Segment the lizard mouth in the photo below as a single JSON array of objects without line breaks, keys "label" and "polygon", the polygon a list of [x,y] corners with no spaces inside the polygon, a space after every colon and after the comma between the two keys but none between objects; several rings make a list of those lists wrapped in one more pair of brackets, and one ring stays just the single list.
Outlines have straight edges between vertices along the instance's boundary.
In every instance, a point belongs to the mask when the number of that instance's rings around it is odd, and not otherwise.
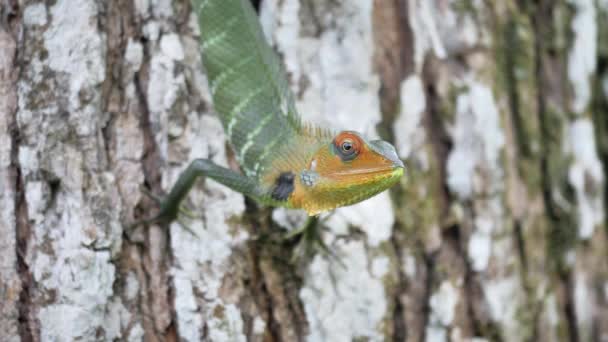
[{"label": "lizard mouth", "polygon": [[352,170],[340,171],[333,174],[335,176],[351,176],[372,175],[376,175],[392,173],[398,169],[403,169],[399,166],[394,167],[383,167],[363,169]]}]

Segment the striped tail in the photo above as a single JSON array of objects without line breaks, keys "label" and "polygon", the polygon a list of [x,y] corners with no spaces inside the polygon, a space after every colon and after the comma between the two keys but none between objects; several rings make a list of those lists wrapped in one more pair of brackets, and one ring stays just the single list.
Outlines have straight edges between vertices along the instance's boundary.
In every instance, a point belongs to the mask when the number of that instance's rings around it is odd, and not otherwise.
[{"label": "striped tail", "polygon": [[265,39],[255,11],[248,0],[192,0],[198,16],[201,34],[201,50],[215,109],[219,115],[241,166],[247,175],[259,177],[263,168],[272,161],[274,152],[299,133],[302,127],[287,80],[279,60]]}]

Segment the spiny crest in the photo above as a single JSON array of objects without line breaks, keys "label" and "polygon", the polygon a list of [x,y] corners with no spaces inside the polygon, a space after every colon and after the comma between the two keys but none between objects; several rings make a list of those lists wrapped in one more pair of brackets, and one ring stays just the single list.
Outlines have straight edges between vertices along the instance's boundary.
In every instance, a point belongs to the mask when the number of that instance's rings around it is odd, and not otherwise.
[{"label": "spiny crest", "polygon": [[335,132],[329,128],[319,126],[314,124],[308,123],[302,123],[300,127],[300,131],[299,132],[302,137],[317,139],[326,140],[332,140],[335,135]]}]

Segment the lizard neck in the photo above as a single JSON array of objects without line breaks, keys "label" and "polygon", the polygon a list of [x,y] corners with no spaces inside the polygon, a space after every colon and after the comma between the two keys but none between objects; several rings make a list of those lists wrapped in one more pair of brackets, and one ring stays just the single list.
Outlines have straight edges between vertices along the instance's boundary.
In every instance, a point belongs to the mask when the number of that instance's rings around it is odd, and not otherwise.
[{"label": "lizard neck", "polygon": [[[285,180],[293,181],[293,187],[297,188],[301,186],[300,181],[301,172],[309,168],[312,159],[315,153],[324,145],[330,144],[332,140],[332,134],[329,130],[313,126],[304,125],[298,133],[294,135],[287,141],[283,142],[273,155],[274,157],[263,171],[259,178],[262,185],[267,188],[270,192],[280,184],[276,183]],[[286,198],[280,198],[281,202],[287,200]],[[290,203],[287,203],[288,206],[294,206]]]}]

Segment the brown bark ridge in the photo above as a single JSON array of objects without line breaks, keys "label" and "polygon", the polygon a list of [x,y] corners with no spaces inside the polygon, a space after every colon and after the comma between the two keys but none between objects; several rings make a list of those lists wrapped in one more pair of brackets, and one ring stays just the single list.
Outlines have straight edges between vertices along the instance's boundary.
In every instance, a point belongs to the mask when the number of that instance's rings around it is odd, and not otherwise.
[{"label": "brown bark ridge", "polygon": [[386,341],[482,341],[608,341],[608,182],[608,2],[587,0],[488,1],[404,0],[269,0],[255,1],[266,35],[283,60],[304,119],[339,129],[352,129],[393,142],[407,165],[407,175],[396,188],[355,206],[340,209],[319,219],[323,240],[337,258],[318,254],[309,259],[292,259],[295,242],[282,239],[286,230],[303,223],[301,213],[262,207],[213,182],[199,181],[186,203],[197,216],[186,220],[196,237],[177,224],[130,228],[132,221],[154,215],[157,205],[140,190],[167,191],[192,158],[210,158],[220,165],[237,167],[219,121],[215,116],[199,54],[198,29],[188,0],[112,1],[79,0],[33,1],[0,0],[0,332],[0,341]]}]

